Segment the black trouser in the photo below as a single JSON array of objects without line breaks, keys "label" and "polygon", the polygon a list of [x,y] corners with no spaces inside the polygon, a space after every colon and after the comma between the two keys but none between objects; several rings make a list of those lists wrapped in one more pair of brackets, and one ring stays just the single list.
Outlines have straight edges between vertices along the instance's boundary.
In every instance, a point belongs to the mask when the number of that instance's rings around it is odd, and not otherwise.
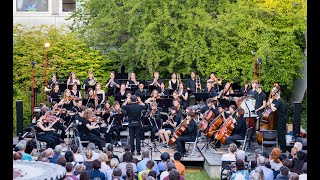
[{"label": "black trouser", "polygon": [[233,143],[237,144],[238,147],[241,143],[236,142],[236,140],[242,140],[245,138],[238,134],[234,134],[231,136],[227,137],[225,141],[226,141],[227,146],[228,145],[232,143]]},{"label": "black trouser", "polygon": [[158,130],[156,126],[152,126],[148,125],[143,127],[142,126],[141,136],[141,140],[144,140],[145,139],[144,134],[145,132],[150,131],[151,131],[151,141],[153,142],[155,138],[155,134]]},{"label": "black trouser", "polygon": [[176,141],[178,152],[183,153],[181,154],[185,154],[186,152],[185,146],[185,142],[190,142],[195,141],[196,136],[195,138],[195,136],[187,135],[184,135],[180,136],[180,137],[176,139]]},{"label": "black trouser", "polygon": [[59,121],[57,121],[53,126],[53,128],[57,130],[61,130],[61,133],[60,136],[63,141],[65,137],[65,133],[66,127]]},{"label": "black trouser", "polygon": [[59,134],[52,131],[48,131],[43,134],[39,134],[38,132],[37,136],[37,140],[42,142],[46,142],[47,144],[47,148],[49,148],[49,147],[53,149],[54,149],[56,145],[60,144],[60,136]]},{"label": "black trouser", "polygon": [[84,141],[88,141],[93,142],[97,147],[98,145],[99,150],[103,151],[101,150],[103,150],[102,147],[102,142],[100,138],[100,136],[98,136],[90,132],[89,133],[81,135],[81,140]]},{"label": "black trouser", "polygon": [[[138,121],[134,121],[136,122],[130,122],[128,126],[129,128],[129,136],[130,140],[131,152],[134,152],[135,150],[136,149],[138,153],[139,152],[141,151],[141,135],[142,127],[140,122]],[[136,147],[134,145],[134,138],[136,138]]]},{"label": "black trouser", "polygon": [[90,132],[99,137],[102,137],[100,136],[100,132],[99,128],[95,128],[95,129],[90,130]]},{"label": "black trouser", "polygon": [[277,128],[277,133],[279,146],[282,151],[286,151],[286,143],[285,139],[286,131],[286,119],[287,118],[279,116],[281,117],[278,117]]},{"label": "black trouser", "polygon": [[120,125],[114,125],[116,126],[112,126],[109,131],[110,134],[111,132],[112,138],[112,139],[116,139],[116,141],[120,141],[120,133],[121,131],[125,131],[126,129],[127,128]]}]

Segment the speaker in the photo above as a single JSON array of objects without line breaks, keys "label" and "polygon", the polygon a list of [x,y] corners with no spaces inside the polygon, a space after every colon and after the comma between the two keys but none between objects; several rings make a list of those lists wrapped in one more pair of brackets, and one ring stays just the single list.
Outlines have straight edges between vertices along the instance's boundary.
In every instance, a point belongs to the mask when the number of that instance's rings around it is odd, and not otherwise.
[{"label": "speaker", "polygon": [[21,136],[23,133],[23,101],[21,100],[16,100],[16,123],[17,135],[18,137],[20,133]]},{"label": "speaker", "polygon": [[294,138],[296,138],[300,136],[300,132],[301,120],[301,103],[299,102],[294,102],[294,107],[293,111],[294,115],[293,120],[293,132]]}]

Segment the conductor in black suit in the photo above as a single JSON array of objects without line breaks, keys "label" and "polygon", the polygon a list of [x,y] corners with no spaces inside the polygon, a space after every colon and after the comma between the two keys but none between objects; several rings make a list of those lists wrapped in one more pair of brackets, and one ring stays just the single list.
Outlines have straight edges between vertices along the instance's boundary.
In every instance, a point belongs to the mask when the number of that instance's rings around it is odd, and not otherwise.
[{"label": "conductor in black suit", "polygon": [[[123,111],[124,109],[127,113],[129,123],[128,128],[129,126],[129,133],[130,141],[131,151],[134,155],[135,148],[137,151],[137,155],[141,155],[141,134],[142,128],[141,117],[141,113],[142,111],[147,109],[147,106],[141,101],[140,97],[135,96],[137,95],[132,95],[130,98],[129,102],[128,103],[128,99],[123,103],[122,107]],[[134,138],[136,138],[136,148],[134,145]]]}]

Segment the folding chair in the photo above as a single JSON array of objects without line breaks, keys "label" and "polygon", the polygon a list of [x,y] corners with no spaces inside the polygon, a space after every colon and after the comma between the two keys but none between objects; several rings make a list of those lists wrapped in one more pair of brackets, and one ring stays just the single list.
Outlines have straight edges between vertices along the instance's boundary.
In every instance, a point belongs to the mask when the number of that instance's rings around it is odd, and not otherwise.
[{"label": "folding chair", "polygon": [[221,168],[220,179],[223,180],[225,179],[226,180],[230,179],[231,175],[231,164],[236,161],[222,161]]},{"label": "folding chair", "polygon": [[238,142],[242,144],[242,150],[245,151],[246,151],[246,150],[248,146],[251,142],[252,137],[253,133],[253,127],[249,127],[251,128],[247,128],[246,135],[245,134],[245,139],[243,140],[236,140],[236,142]]},{"label": "folding chair", "polygon": [[191,157],[193,157],[195,150],[197,146],[197,144],[199,140],[200,137],[199,134],[201,131],[200,129],[198,132],[197,130],[197,133],[195,141],[189,142],[184,142],[189,145],[188,147],[188,151],[190,149],[190,145],[194,146],[193,147],[191,155]]},{"label": "folding chair", "polygon": [[264,148],[265,145],[269,145],[278,147],[278,143],[277,130],[264,130],[260,131],[262,132],[262,153]]}]

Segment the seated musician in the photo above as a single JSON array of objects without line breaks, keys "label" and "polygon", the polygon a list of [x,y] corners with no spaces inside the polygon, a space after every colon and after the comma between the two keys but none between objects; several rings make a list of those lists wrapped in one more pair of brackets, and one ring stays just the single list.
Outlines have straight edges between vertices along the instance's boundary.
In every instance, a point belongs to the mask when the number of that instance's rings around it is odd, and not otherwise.
[{"label": "seated musician", "polygon": [[117,146],[122,146],[122,144],[120,140],[120,132],[127,130],[125,129],[127,128],[122,125],[125,117],[126,111],[122,109],[121,108],[120,103],[117,101],[115,101],[113,106],[114,108],[113,112],[110,112],[110,118],[107,119],[108,126],[107,131],[107,133],[110,133],[113,140],[114,139],[118,142],[114,143]]},{"label": "seated musician", "polygon": [[168,148],[168,145],[170,138],[169,136],[173,134],[174,130],[174,128],[180,124],[182,116],[181,110],[178,110],[176,106],[173,106],[171,110],[170,114],[168,118],[164,123],[163,121],[162,129],[159,130],[159,135],[162,141],[163,145],[162,147],[167,148]]},{"label": "seated musician", "polygon": [[139,82],[138,88],[134,93],[136,96],[140,97],[142,101],[145,101],[147,96],[148,96],[148,92],[149,93],[147,89],[144,89],[144,84],[143,82]]},{"label": "seated musician", "polygon": [[206,85],[206,87],[203,92],[206,93],[208,93],[208,97],[211,98],[215,98],[213,99],[217,101],[218,100],[217,98],[219,94],[216,88],[213,87],[213,83],[209,82],[207,82]]},{"label": "seated musician", "polygon": [[126,91],[127,93],[126,89],[126,85],[125,83],[121,83],[119,93],[118,91],[115,95],[115,99],[117,102],[118,100],[121,106],[126,99]]},{"label": "seated musician", "polygon": [[178,151],[179,152],[184,155],[186,155],[187,152],[185,148],[185,142],[188,142],[195,141],[197,134],[197,126],[195,120],[195,112],[193,111],[189,111],[191,112],[188,112],[186,120],[187,122],[186,121],[187,126],[185,131],[177,138],[175,143],[176,143]]},{"label": "seated musician", "polygon": [[86,107],[87,105],[87,104],[92,103],[94,106],[95,107],[99,106],[98,105],[98,97],[95,92],[93,88],[88,88],[87,93],[87,100]]},{"label": "seated musician", "polygon": [[[211,112],[215,115],[214,116],[213,118],[217,116],[219,113],[218,108],[216,108],[216,106],[214,104],[214,99],[212,98],[208,98],[206,101],[206,106],[203,106],[205,107],[201,109],[200,112],[201,113],[200,116],[201,119],[205,118],[209,118],[204,116],[210,112],[208,111],[213,111]],[[212,120],[214,119],[209,119]]]},{"label": "seated musician", "polygon": [[184,87],[184,85],[182,81],[181,83],[180,81],[179,86],[177,91],[180,98],[182,104],[181,104],[184,109],[186,109],[188,106],[188,99],[189,97],[188,92]]},{"label": "seated musician", "polygon": [[166,89],[165,84],[162,82],[159,89],[159,93],[161,97],[165,97],[164,96],[166,97],[169,96],[169,89]]},{"label": "seated musician", "polygon": [[154,89],[151,93],[151,97],[146,100],[145,103],[145,104],[149,104],[149,106],[152,102],[156,102],[156,100],[160,98],[160,96],[158,92],[158,90]]},{"label": "seated musician", "polygon": [[76,106],[77,102],[76,104],[76,99],[71,96],[71,91],[69,89],[65,89],[64,94],[63,100],[62,98],[58,104],[61,108],[61,109],[65,109],[66,111],[67,112],[60,115],[62,116],[60,116],[66,123],[66,125],[69,125],[71,121],[71,117],[68,112],[71,111],[72,111],[73,107]]},{"label": "seated musician", "polygon": [[98,106],[95,108],[104,108],[100,105],[104,103],[106,98],[105,97],[105,93],[103,89],[101,89],[101,84],[97,82],[95,86],[95,93],[98,99]]},{"label": "seated musician", "polygon": [[40,112],[40,116],[36,123],[35,129],[37,138],[37,140],[42,142],[46,142],[47,144],[46,146],[51,148],[55,148],[55,146],[60,144],[61,143],[60,136],[57,132],[56,134],[54,127],[53,129],[53,125],[58,121],[58,118],[52,118],[52,116],[50,115],[47,107],[42,107]]},{"label": "seated musician", "polygon": [[133,71],[130,75],[130,79],[127,81],[126,88],[129,88],[131,84],[132,85],[138,85],[139,83],[137,80],[136,75]]},{"label": "seated musician", "polygon": [[232,84],[231,82],[227,82],[224,87],[223,90],[220,91],[218,96],[219,100],[220,105],[221,104],[225,104],[226,108],[228,108],[231,104],[230,100],[231,101],[234,101],[232,97],[231,98],[230,94],[234,94],[234,92],[232,88]]},{"label": "seated musician", "polygon": [[76,104],[77,105],[73,107],[72,110],[75,114],[79,113],[81,110],[81,108],[83,104],[82,102],[84,101],[80,98],[75,100]]},{"label": "seated musician", "polygon": [[81,94],[79,90],[77,89],[77,85],[79,84],[75,83],[72,85],[72,88],[70,92],[72,96],[72,97],[81,98]]},{"label": "seated musician", "polygon": [[241,143],[236,142],[236,140],[243,140],[245,137],[247,129],[246,121],[244,117],[243,117],[245,112],[243,108],[239,107],[236,111],[236,118],[231,117],[234,125],[234,128],[232,132],[231,136],[227,137],[226,140],[226,144],[229,144],[234,143],[238,145],[239,148],[240,144]]},{"label": "seated musician", "polygon": [[158,71],[154,71],[154,78],[151,80],[149,85],[152,85],[158,87],[156,88],[160,88],[160,86],[163,81],[163,79],[162,81],[159,77],[159,72]]},{"label": "seated musician", "polygon": [[150,104],[151,108],[147,113],[146,116],[148,123],[147,121],[147,125],[144,124],[142,128],[142,133],[141,140],[144,140],[144,132],[151,131],[151,143],[152,141],[155,145],[155,133],[159,131],[161,128],[160,124],[161,120],[160,115],[160,111],[157,106],[157,103],[155,102],[153,102]]},{"label": "seated musician", "polygon": [[176,100],[179,104],[179,106],[177,106],[179,110],[183,110],[182,107],[183,107],[182,104],[183,106],[183,101],[182,100],[179,96],[179,93],[177,91],[173,91],[172,97],[173,95],[173,101]]},{"label": "seated musician", "polygon": [[[58,103],[54,101],[53,100],[52,105],[51,114],[57,118],[58,118],[58,122],[57,120],[52,127],[57,130],[61,130],[60,138],[61,142],[63,142],[65,137],[65,132],[66,128],[64,124],[63,125],[64,120],[60,117],[62,116],[63,117],[67,114],[62,114],[63,112],[62,110],[61,112],[58,106]],[[45,107],[44,105],[43,107]]]},{"label": "seated musician", "polygon": [[76,120],[78,123],[78,128],[80,139],[83,141],[89,141],[95,143],[96,146],[98,146],[99,150],[103,151],[102,146],[103,148],[102,144],[103,142],[100,136],[98,136],[90,131],[94,129],[99,129],[99,125],[97,123],[93,122],[92,117],[93,113],[91,109],[87,108],[83,108],[86,109],[78,114],[80,115],[75,117],[77,118]]},{"label": "seated musician", "polygon": [[85,80],[84,83],[85,86],[91,86],[92,87],[93,85],[94,87],[97,82],[96,78],[95,78],[92,70],[89,70],[88,72],[88,76]]},{"label": "seated musician", "polygon": [[47,98],[51,98],[47,100],[51,103],[52,103],[52,101],[60,102],[61,98],[61,94],[62,96],[59,86],[59,84],[53,84],[53,89],[50,93],[49,97]]},{"label": "seated musician", "polygon": [[106,81],[106,85],[105,85],[108,90],[106,93],[107,99],[110,96],[114,95],[116,92],[117,94],[116,89],[116,88],[120,88],[120,82],[119,80],[115,78],[115,72],[113,71],[110,72],[110,76],[109,80]]}]

